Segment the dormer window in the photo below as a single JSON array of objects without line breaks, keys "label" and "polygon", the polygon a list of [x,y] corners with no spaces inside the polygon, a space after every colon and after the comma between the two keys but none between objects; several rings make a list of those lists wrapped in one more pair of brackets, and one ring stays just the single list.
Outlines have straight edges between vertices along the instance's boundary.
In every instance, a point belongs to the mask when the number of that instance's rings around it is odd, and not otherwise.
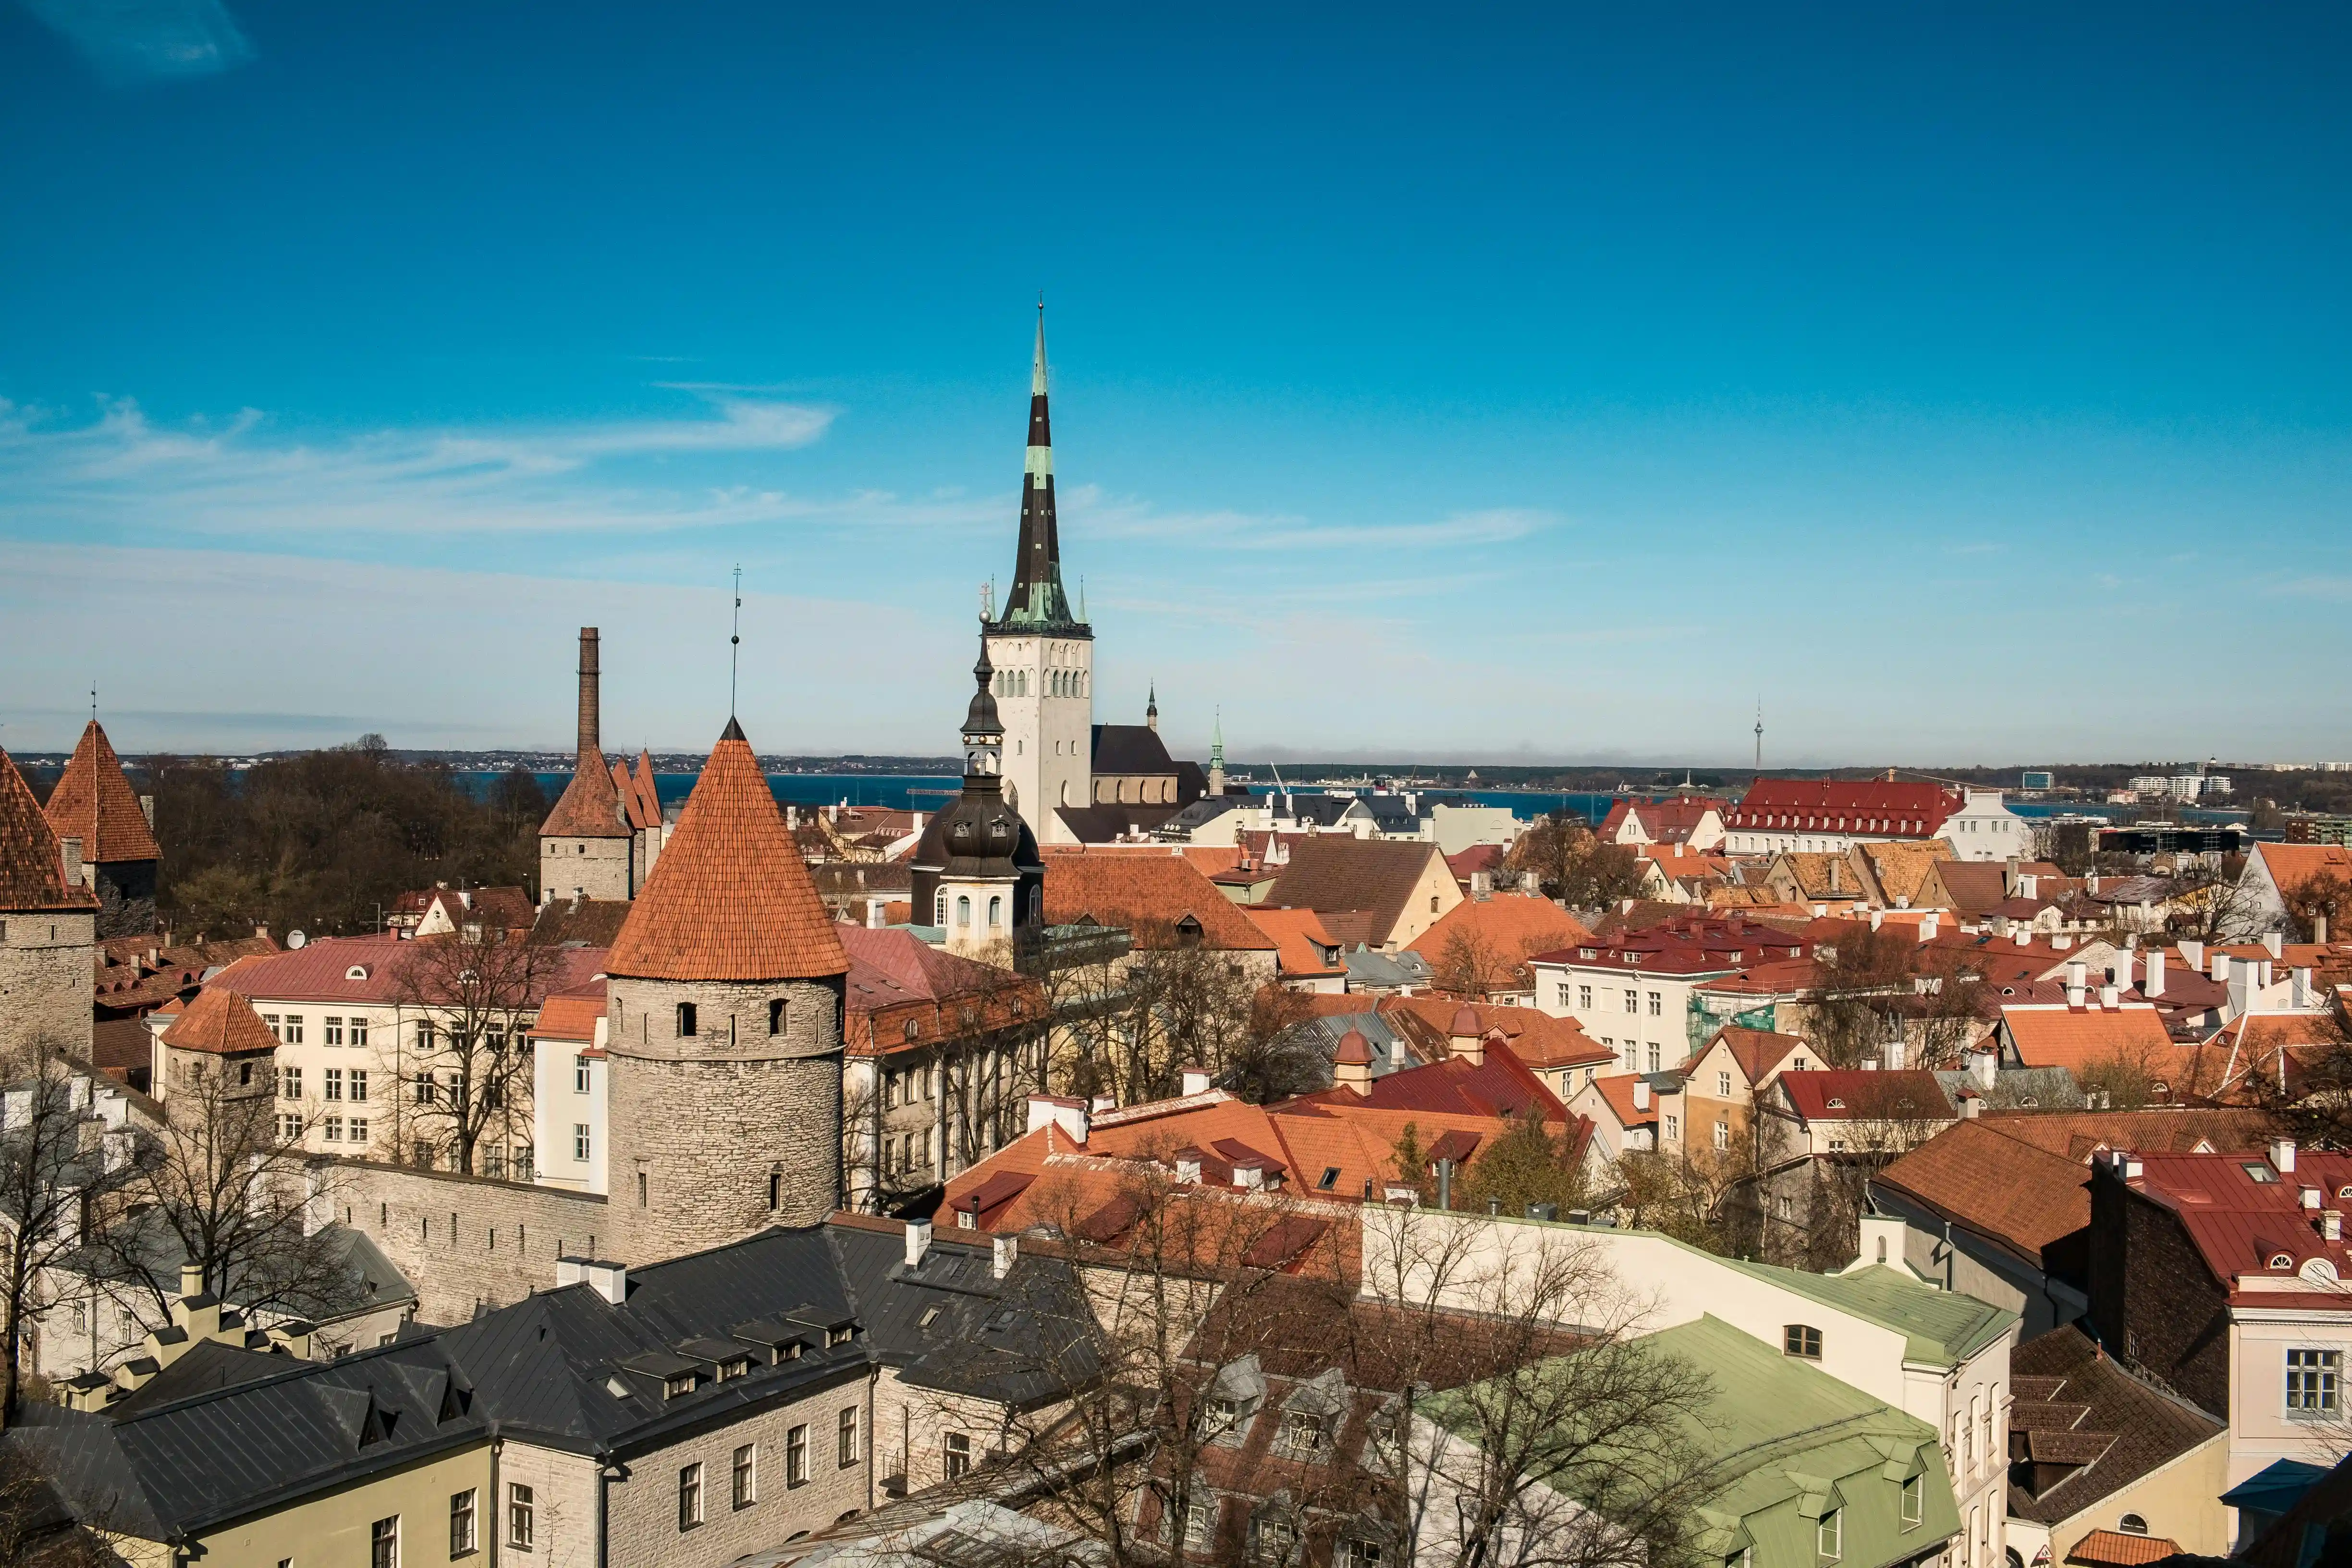
[{"label": "dormer window", "polygon": [[1784,1353],[1791,1357],[1818,1361],[1822,1356],[1822,1334],[1819,1327],[1801,1324],[1784,1325]]},{"label": "dormer window", "polygon": [[667,1376],[664,1381],[664,1394],[666,1399],[679,1397],[692,1393],[696,1384],[696,1377],[689,1372]]},{"label": "dormer window", "polygon": [[746,1356],[720,1362],[718,1365],[717,1373],[718,1381],[723,1382],[748,1374],[751,1366],[750,1358]]}]

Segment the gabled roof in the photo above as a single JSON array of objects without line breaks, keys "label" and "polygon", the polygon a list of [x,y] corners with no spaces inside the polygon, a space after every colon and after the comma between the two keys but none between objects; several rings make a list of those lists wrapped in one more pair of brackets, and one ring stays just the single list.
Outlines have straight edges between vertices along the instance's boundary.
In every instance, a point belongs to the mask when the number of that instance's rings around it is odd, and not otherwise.
[{"label": "gabled roof", "polygon": [[[391,1004],[402,999],[404,973],[417,949],[417,943],[389,935],[315,939],[299,949],[240,957],[208,978],[205,989],[224,989],[263,1002]],[[547,995],[584,986],[604,968],[605,952],[600,948],[559,949],[537,982],[537,994],[525,997],[526,1005],[535,1005]]]},{"label": "gabled roof", "polygon": [[1132,932],[1137,948],[1172,947],[1186,920],[1198,924],[1202,945],[1217,950],[1276,952],[1279,945],[1180,854],[1115,851],[1105,853],[1087,847],[1049,847],[1045,853],[1044,903],[1046,921],[1054,926],[1090,922]]},{"label": "gabled roof", "polygon": [[1534,1110],[1546,1121],[1562,1121],[1568,1114],[1563,1104],[1518,1058],[1496,1039],[1475,1065],[1465,1058],[1447,1057],[1421,1068],[1374,1078],[1368,1095],[1336,1087],[1300,1097],[1295,1103],[1389,1110],[1435,1111],[1467,1117],[1512,1118]]},{"label": "gabled roof", "polygon": [[[2303,1207],[2302,1190],[2318,1188],[2323,1205],[2336,1205],[2338,1194],[2352,1186],[2352,1155],[2313,1150],[2297,1151],[2291,1171],[2282,1171],[2260,1155],[2139,1153],[2140,1174],[2127,1179],[2127,1186],[2172,1211],[2218,1284],[2234,1289],[2242,1276],[2287,1288],[2263,1290],[2252,1300],[2280,1306],[2319,1300],[2332,1307],[2352,1306],[2337,1279],[2352,1277],[2352,1252],[2342,1240],[2326,1240],[2320,1230],[2319,1207]],[[2305,1267],[2316,1259],[2334,1271],[2306,1290],[2294,1288]]]},{"label": "gabled roof", "polygon": [[1949,1367],[1977,1353],[2020,1323],[2017,1314],[1963,1294],[1926,1285],[1906,1272],[1888,1266],[1871,1266],[1829,1276],[1753,1262],[1727,1260],[1724,1264],[1906,1335],[1906,1360]]},{"label": "gabled roof", "polygon": [[2183,1072],[2190,1055],[2171,1039],[2158,1011],[2148,1005],[2074,1009],[2062,1005],[2013,1005],[2001,1008],[2001,1020],[2023,1066],[2063,1067],[2074,1072],[2118,1061],[2176,1074]]},{"label": "gabled roof", "polygon": [[275,1034],[244,998],[223,986],[203,989],[163,1034],[166,1047],[220,1055],[231,1055],[275,1049],[278,1043]]},{"label": "gabled roof", "polygon": [[[1360,839],[1343,835],[1318,835],[1297,842],[1265,900],[1272,904],[1313,909],[1327,915],[1336,911],[1364,911],[1371,917],[1372,942],[1385,942],[1433,861],[1443,874],[1444,862],[1433,843],[1412,840]],[[1450,889],[1454,886],[1449,872],[1444,877]]]},{"label": "gabled roof", "polygon": [[1622,1073],[1594,1078],[1581,1092],[1597,1094],[1620,1124],[1627,1128],[1655,1125],[1659,1120],[1658,1094],[1652,1092],[1647,1108],[1637,1108],[1634,1101],[1634,1086],[1643,1080],[1643,1074]]},{"label": "gabled roof", "polygon": [[1347,968],[1338,954],[1339,946],[1313,910],[1241,906],[1244,916],[1277,943],[1280,976],[1285,979],[1313,978],[1344,975]]},{"label": "gabled roof", "polygon": [[2258,842],[2252,852],[2263,859],[2274,884],[2284,892],[2315,878],[2330,876],[2352,882],[2352,847],[2339,845],[2316,845]]},{"label": "gabled roof", "polygon": [[1914,1069],[1888,1071],[1832,1069],[1783,1072],[1776,1080],[1791,1109],[1806,1121],[1947,1121],[1955,1115],[1950,1103],[1933,1071]]},{"label": "gabled roof", "polygon": [[608,956],[607,972],[634,978],[746,982],[826,976],[846,973],[850,963],[749,744],[732,719],[714,748]]},{"label": "gabled roof", "polygon": [[1452,908],[1408,947],[1437,964],[1444,963],[1448,948],[1457,938],[1491,951],[1501,966],[1526,978],[1525,963],[1530,955],[1568,947],[1591,937],[1583,923],[1549,899],[1516,893],[1496,893],[1486,899],[1468,899]]},{"label": "gabled roof", "polygon": [[86,886],[65,882],[61,847],[30,788],[5,751],[0,749],[0,911],[53,911],[87,910],[96,908],[97,898]]},{"label": "gabled roof", "polygon": [[1091,772],[1097,776],[1171,776],[1175,765],[1157,730],[1146,725],[1099,723],[1091,726]]},{"label": "gabled roof", "polygon": [[1465,1004],[1433,995],[1386,996],[1377,1002],[1377,1011],[1397,1027],[1415,1050],[1429,1059],[1441,1059],[1447,1054],[1454,1016],[1466,1006],[1473,1015],[1483,1037],[1498,1031],[1514,1057],[1528,1068],[1548,1069],[1614,1061],[1615,1052],[1593,1040],[1573,1018],[1548,1015],[1535,1008],[1491,1004]]},{"label": "gabled roof", "polygon": [[[1762,1083],[1771,1073],[1794,1054],[1807,1047],[1807,1042],[1796,1036],[1726,1025],[1708,1044],[1720,1041],[1733,1057],[1751,1088]],[[1705,1054],[1707,1047],[1703,1046],[1693,1060]]]},{"label": "gabled roof", "polygon": [[[2012,1349],[2011,1431],[2025,1434],[2029,1457],[2042,1464],[2075,1467],[2037,1494],[2015,1484],[2010,1488],[2010,1514],[2051,1525],[2065,1521],[2226,1431],[2224,1424],[2141,1381],[2104,1354],[2078,1324],[2069,1324]],[[2065,1444],[2048,1441],[2063,1435]]]},{"label": "gabled roof", "polygon": [[573,776],[540,829],[541,837],[621,838],[632,836],[625,817],[622,799],[608,764],[599,752],[584,749],[579,753]]},{"label": "gabled roof", "polygon": [[84,861],[101,864],[157,860],[161,854],[136,795],[124,774],[121,762],[100,723],[94,719],[88,723],[74,753],[52,791],[44,813],[58,837],[79,837]]},{"label": "gabled roof", "polygon": [[1758,778],[1724,819],[1726,829],[1807,831],[1869,834],[1880,837],[1926,837],[1938,831],[1945,817],[1964,805],[1960,792],[1944,790],[1934,783],[1779,779]]},{"label": "gabled roof", "polygon": [[1884,1186],[1996,1243],[2034,1268],[2046,1267],[2045,1248],[2085,1228],[2090,1220],[2089,1175],[2084,1164],[2007,1135],[2004,1122],[1963,1119],[1907,1152],[1871,1177],[1874,1188]]},{"label": "gabled roof", "polygon": [[600,979],[578,990],[549,996],[541,1007],[530,1032],[535,1039],[585,1046],[593,1045],[596,1023],[605,1017],[607,984]]}]

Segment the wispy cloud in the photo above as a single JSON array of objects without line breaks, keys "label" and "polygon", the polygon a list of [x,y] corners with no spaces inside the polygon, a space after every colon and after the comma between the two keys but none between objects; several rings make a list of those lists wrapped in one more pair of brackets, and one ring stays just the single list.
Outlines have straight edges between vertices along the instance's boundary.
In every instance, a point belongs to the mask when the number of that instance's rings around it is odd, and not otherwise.
[{"label": "wispy cloud", "polygon": [[1416,550],[1516,542],[1547,528],[1557,521],[1548,513],[1526,509],[1496,509],[1454,513],[1441,520],[1398,522],[1320,522],[1291,514],[1255,514],[1224,510],[1197,512],[1164,512],[1134,497],[1108,498],[1099,488],[1087,484],[1059,493],[1062,508],[1093,537],[1125,540],[1182,540],[1232,549],[1265,551],[1304,550],[1340,546]]},{"label": "wispy cloud", "polygon": [[251,48],[219,0],[24,0],[30,13],[71,42],[109,85],[125,87],[153,80],[209,75],[236,67],[251,58]]},{"label": "wispy cloud", "polygon": [[803,520],[963,523],[978,516],[973,502],[931,499],[904,506],[889,492],[867,489],[828,498],[743,482],[740,456],[792,452],[822,439],[836,415],[829,407],[709,391],[699,416],[605,421],[551,427],[386,429],[348,436],[289,437],[261,412],[247,408],[225,422],[193,420],[177,426],[156,424],[133,398],[103,399],[97,418],[74,421],[49,410],[0,404],[0,522],[82,528],[122,523],[216,535],[658,531]]}]

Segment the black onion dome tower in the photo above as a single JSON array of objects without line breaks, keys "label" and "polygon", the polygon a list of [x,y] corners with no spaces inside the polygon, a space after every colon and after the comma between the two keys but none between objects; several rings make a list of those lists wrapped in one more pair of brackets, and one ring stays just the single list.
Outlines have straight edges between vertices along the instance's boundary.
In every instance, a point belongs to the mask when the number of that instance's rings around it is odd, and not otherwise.
[{"label": "black onion dome tower", "polygon": [[1033,832],[1003,794],[1001,770],[1003,733],[992,688],[994,673],[984,639],[973,671],[976,687],[961,731],[966,770],[956,803],[929,825],[918,846],[911,869],[913,920],[943,928],[949,950],[974,954],[1003,945],[1008,957],[1016,933],[1042,921],[1043,862]]}]

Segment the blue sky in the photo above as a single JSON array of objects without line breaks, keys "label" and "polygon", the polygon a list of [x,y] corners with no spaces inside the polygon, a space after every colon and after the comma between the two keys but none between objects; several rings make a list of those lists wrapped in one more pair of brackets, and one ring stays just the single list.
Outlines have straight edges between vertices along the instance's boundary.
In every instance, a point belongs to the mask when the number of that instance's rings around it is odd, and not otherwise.
[{"label": "blue sky", "polygon": [[727,571],[745,568],[744,724],[763,751],[951,751],[980,581],[1010,576],[1034,298],[1047,292],[1066,556],[1097,628],[1098,717],[1134,717],[1155,679],[1171,741],[1200,752],[1216,706],[1234,754],[1736,763],[1762,698],[1769,763],[2352,756],[2352,323],[2344,7],[1188,7],[1155,20],[1129,8],[321,5],[313,0],[0,1],[0,745],[68,745],[94,679],[119,745],[238,750],[384,732],[401,745],[558,743],[567,736],[572,627],[604,626],[610,744],[698,747],[725,721]]}]

